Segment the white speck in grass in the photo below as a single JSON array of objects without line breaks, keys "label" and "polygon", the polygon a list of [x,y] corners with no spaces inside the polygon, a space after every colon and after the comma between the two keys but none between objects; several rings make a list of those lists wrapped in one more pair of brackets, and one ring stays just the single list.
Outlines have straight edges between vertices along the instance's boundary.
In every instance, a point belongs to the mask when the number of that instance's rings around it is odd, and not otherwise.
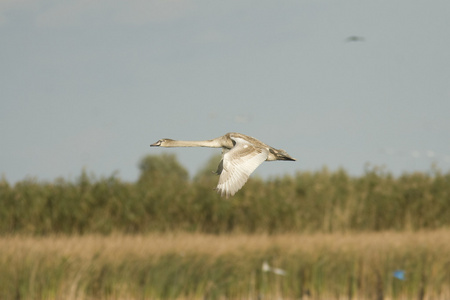
[{"label": "white speck in grass", "polygon": [[262,267],[262,271],[265,272],[270,272],[270,271],[274,273],[275,274],[279,275],[284,276],[286,275],[286,271],[284,270],[283,269],[270,267],[270,266],[267,261],[264,261]]}]

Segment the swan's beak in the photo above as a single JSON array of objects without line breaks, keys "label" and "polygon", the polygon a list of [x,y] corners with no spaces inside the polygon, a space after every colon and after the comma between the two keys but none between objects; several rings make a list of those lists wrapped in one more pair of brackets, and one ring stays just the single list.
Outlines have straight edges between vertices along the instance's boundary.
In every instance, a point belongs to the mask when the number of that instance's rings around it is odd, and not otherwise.
[{"label": "swan's beak", "polygon": [[161,145],[161,141],[159,139],[158,141],[150,145],[151,147],[160,146]]},{"label": "swan's beak", "polygon": [[291,157],[291,156],[284,151],[283,152],[278,154],[277,157],[278,155],[278,160],[294,161],[296,161],[296,159]]},{"label": "swan's beak", "polygon": [[292,161],[296,161],[296,159],[289,156],[290,155],[286,155],[282,158],[284,158],[284,160]]}]

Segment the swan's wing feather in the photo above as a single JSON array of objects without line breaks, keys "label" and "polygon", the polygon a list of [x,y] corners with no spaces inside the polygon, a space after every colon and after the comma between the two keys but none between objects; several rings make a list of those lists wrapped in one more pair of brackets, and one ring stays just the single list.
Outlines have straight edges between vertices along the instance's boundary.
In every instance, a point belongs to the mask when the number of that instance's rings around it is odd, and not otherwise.
[{"label": "swan's wing feather", "polygon": [[222,157],[221,161],[220,161],[216,172],[214,172],[215,174],[220,175],[221,175],[223,168],[223,157],[226,153],[230,151],[230,149],[224,148],[222,150]]},{"label": "swan's wing feather", "polygon": [[226,197],[233,196],[246,182],[251,173],[263,162],[268,158],[268,151],[264,149],[255,146],[249,142],[241,138],[232,138],[235,142],[235,146],[223,155],[222,166],[222,170],[217,188],[216,188],[221,195]]},{"label": "swan's wing feather", "polygon": [[216,172],[214,172],[215,174],[220,175],[221,175],[221,174],[223,170],[223,158],[219,163],[218,167]]}]

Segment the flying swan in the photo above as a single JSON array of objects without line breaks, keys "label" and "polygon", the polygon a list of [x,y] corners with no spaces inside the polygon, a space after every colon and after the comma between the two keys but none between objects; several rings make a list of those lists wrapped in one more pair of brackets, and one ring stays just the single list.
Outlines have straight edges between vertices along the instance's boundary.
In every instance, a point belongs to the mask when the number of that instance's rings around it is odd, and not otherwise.
[{"label": "flying swan", "polygon": [[216,174],[220,175],[218,184],[216,189],[221,195],[227,198],[234,195],[246,182],[250,175],[262,162],[279,160],[296,161],[286,151],[269,146],[254,138],[243,134],[232,132],[211,140],[199,141],[184,141],[168,139],[161,139],[149,146],[156,147],[199,147],[222,148],[222,159],[219,164]]}]

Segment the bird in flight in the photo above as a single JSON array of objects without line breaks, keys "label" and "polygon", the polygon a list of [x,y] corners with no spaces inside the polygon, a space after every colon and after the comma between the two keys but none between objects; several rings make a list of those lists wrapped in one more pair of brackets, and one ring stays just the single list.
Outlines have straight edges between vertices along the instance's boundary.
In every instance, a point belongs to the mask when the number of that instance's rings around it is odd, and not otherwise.
[{"label": "bird in flight", "polygon": [[365,38],[361,36],[351,36],[347,37],[345,41],[348,42],[364,42],[365,40]]},{"label": "bird in flight", "polygon": [[227,198],[234,195],[246,182],[251,174],[262,162],[279,160],[290,161],[296,161],[285,151],[280,149],[276,149],[252,137],[239,133],[231,132],[215,139],[200,141],[186,141],[167,139],[161,139],[149,146],[156,147],[199,147],[222,148],[222,159],[219,164],[216,174],[220,175],[218,184],[216,189],[221,195]]}]

